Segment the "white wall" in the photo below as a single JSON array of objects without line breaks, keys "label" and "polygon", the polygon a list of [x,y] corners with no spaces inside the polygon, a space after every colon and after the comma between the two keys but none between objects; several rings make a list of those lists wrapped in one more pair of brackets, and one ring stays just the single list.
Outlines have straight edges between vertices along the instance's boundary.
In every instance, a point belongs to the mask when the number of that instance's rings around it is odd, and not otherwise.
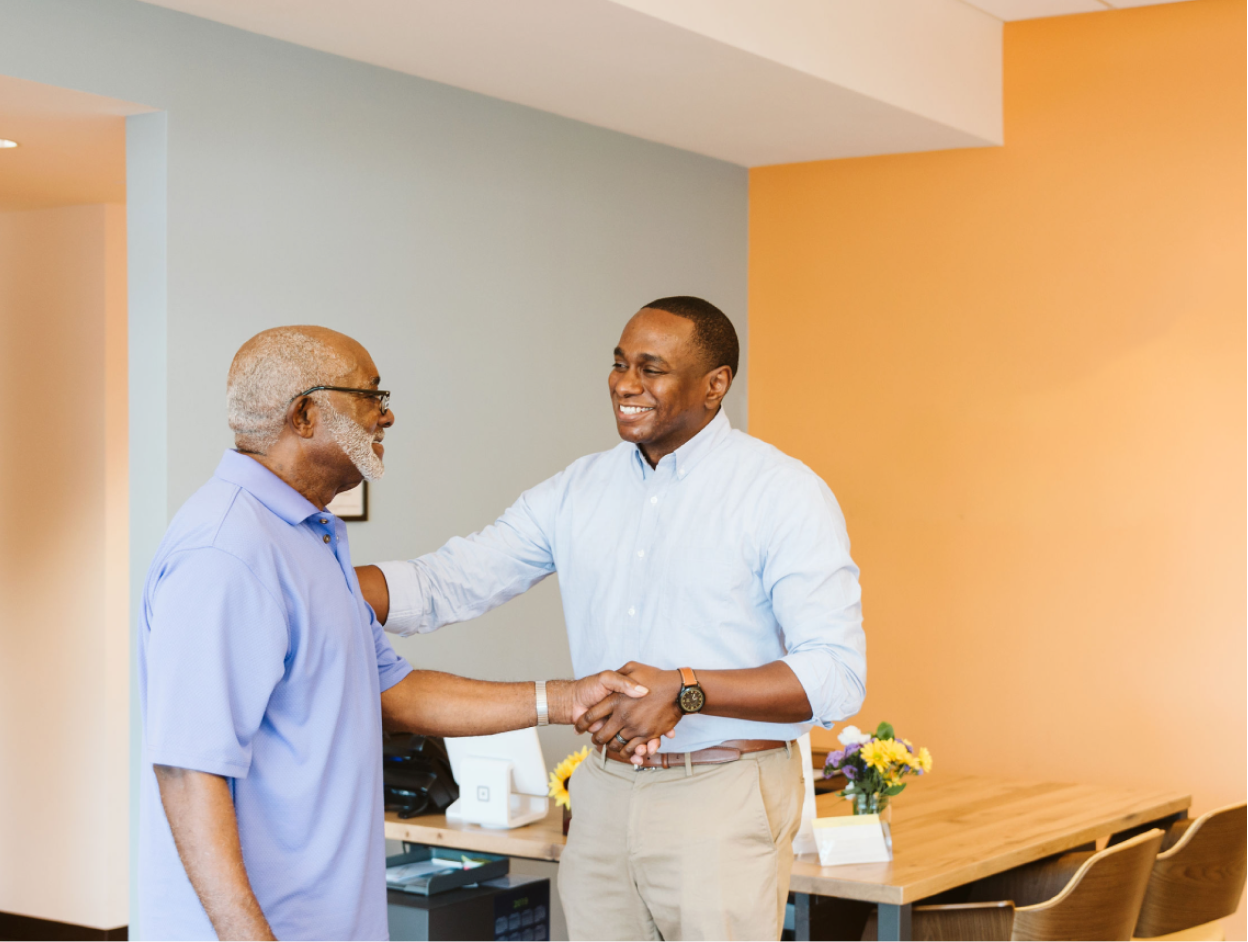
[{"label": "white wall", "polygon": [[128,700],[125,247],[123,206],[79,206],[0,214],[0,403],[0,493],[4,493],[8,538],[0,542],[0,866],[0,911],[110,929],[127,923],[127,804]]},{"label": "white wall", "polygon": [[[224,411],[224,377],[232,354],[249,335],[277,323],[321,323],[353,334],[372,350],[393,397],[397,424],[387,437],[387,478],[374,489],[371,522],[349,526],[357,562],[417,554],[490,522],[521,492],[581,455],[616,443],[606,390],[610,354],[625,320],[643,303],[665,294],[698,293],[723,306],[745,338],[747,177],[742,168],[441,85],[287,44],[130,0],[0,0],[0,72],[163,109],[128,119],[131,304],[141,298],[141,335],[131,337],[132,448],[144,449],[132,478],[133,584],[156,546],[150,520],[173,512],[211,473],[229,440]],[[557,586],[553,580],[478,622],[395,644],[416,665],[494,679],[568,676],[571,670]],[[566,729],[543,734],[552,763],[575,745]],[[744,421],[746,370],[727,402],[734,422]],[[136,180],[134,160],[151,160],[167,177],[145,169]]]}]

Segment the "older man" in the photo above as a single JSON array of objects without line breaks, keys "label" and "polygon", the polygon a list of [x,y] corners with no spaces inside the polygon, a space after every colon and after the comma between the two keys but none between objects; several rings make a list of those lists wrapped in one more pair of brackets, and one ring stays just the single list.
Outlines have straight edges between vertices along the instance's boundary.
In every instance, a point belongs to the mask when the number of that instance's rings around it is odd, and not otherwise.
[{"label": "older man", "polygon": [[[648,696],[626,702],[614,696],[579,720],[613,751],[578,768],[571,783],[575,812],[558,876],[562,901],[573,938],[622,939],[779,938],[802,802],[802,768],[793,741],[815,722],[827,726],[858,711],[864,695],[865,655],[858,581],[843,518],[830,489],[806,465],[731,427],[720,406],[738,369],[738,339],[729,318],[703,298],[670,297],[651,302],[627,322],[615,351],[608,387],[621,445],[586,457],[525,493],[494,525],[421,558],[362,569],[365,591],[389,631],[428,631],[481,614],[558,571],[575,671],[582,675],[617,664],[652,690]],[[675,728],[675,738],[657,756],[636,754],[649,738]]]},{"label": "older man", "polygon": [[140,620],[139,680],[145,737],[139,857],[140,920],[146,937],[166,939],[387,939],[380,741],[383,728],[452,735],[478,735],[550,722],[569,723],[612,691],[643,695],[645,688],[609,671],[574,682],[488,683],[412,669],[392,649],[359,592],[342,523],[324,508],[337,493],[383,474],[383,436],[394,420],[372,358],[355,340],[321,327],[290,327],[264,331],[242,346],[230,367],[227,404],[238,450],[226,452],[212,479],[185,503],[171,524],[148,574]]}]

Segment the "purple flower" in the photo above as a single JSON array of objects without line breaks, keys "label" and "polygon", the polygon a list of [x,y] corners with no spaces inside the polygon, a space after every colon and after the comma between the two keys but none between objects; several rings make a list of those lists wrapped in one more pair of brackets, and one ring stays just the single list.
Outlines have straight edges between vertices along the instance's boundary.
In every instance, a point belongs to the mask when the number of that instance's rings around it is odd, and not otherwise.
[{"label": "purple flower", "polygon": [[845,754],[844,750],[837,750],[829,753],[827,757],[827,764],[838,765],[843,762],[845,758]]},{"label": "purple flower", "polygon": [[852,781],[856,779],[857,775],[857,771],[851,766],[847,766],[841,769],[842,772],[848,780]]},{"label": "purple flower", "polygon": [[855,743],[846,747],[844,751],[844,758],[847,759],[858,752],[861,748],[861,744]]}]

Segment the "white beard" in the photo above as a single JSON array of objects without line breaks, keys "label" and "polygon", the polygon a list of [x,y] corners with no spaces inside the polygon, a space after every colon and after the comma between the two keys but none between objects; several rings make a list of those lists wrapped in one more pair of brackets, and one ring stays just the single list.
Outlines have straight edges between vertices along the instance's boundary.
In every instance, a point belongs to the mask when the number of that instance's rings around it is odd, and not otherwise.
[{"label": "white beard", "polygon": [[326,427],[335,442],[352,462],[366,481],[372,482],[381,479],[385,471],[383,460],[372,450],[373,436],[352,419],[342,414],[331,406],[325,410],[326,418]]}]

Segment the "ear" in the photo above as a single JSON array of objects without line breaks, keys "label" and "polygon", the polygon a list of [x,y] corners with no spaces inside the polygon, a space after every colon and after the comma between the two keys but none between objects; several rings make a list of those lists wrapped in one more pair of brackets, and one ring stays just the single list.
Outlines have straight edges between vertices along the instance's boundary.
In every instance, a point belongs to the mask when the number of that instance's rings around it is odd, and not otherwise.
[{"label": "ear", "polygon": [[317,416],[318,405],[310,396],[301,396],[291,402],[287,409],[286,418],[287,424],[297,436],[306,439],[314,438]]},{"label": "ear", "polygon": [[731,386],[733,377],[731,368],[727,366],[721,366],[706,375],[707,384],[706,404],[709,409],[717,408]]}]

